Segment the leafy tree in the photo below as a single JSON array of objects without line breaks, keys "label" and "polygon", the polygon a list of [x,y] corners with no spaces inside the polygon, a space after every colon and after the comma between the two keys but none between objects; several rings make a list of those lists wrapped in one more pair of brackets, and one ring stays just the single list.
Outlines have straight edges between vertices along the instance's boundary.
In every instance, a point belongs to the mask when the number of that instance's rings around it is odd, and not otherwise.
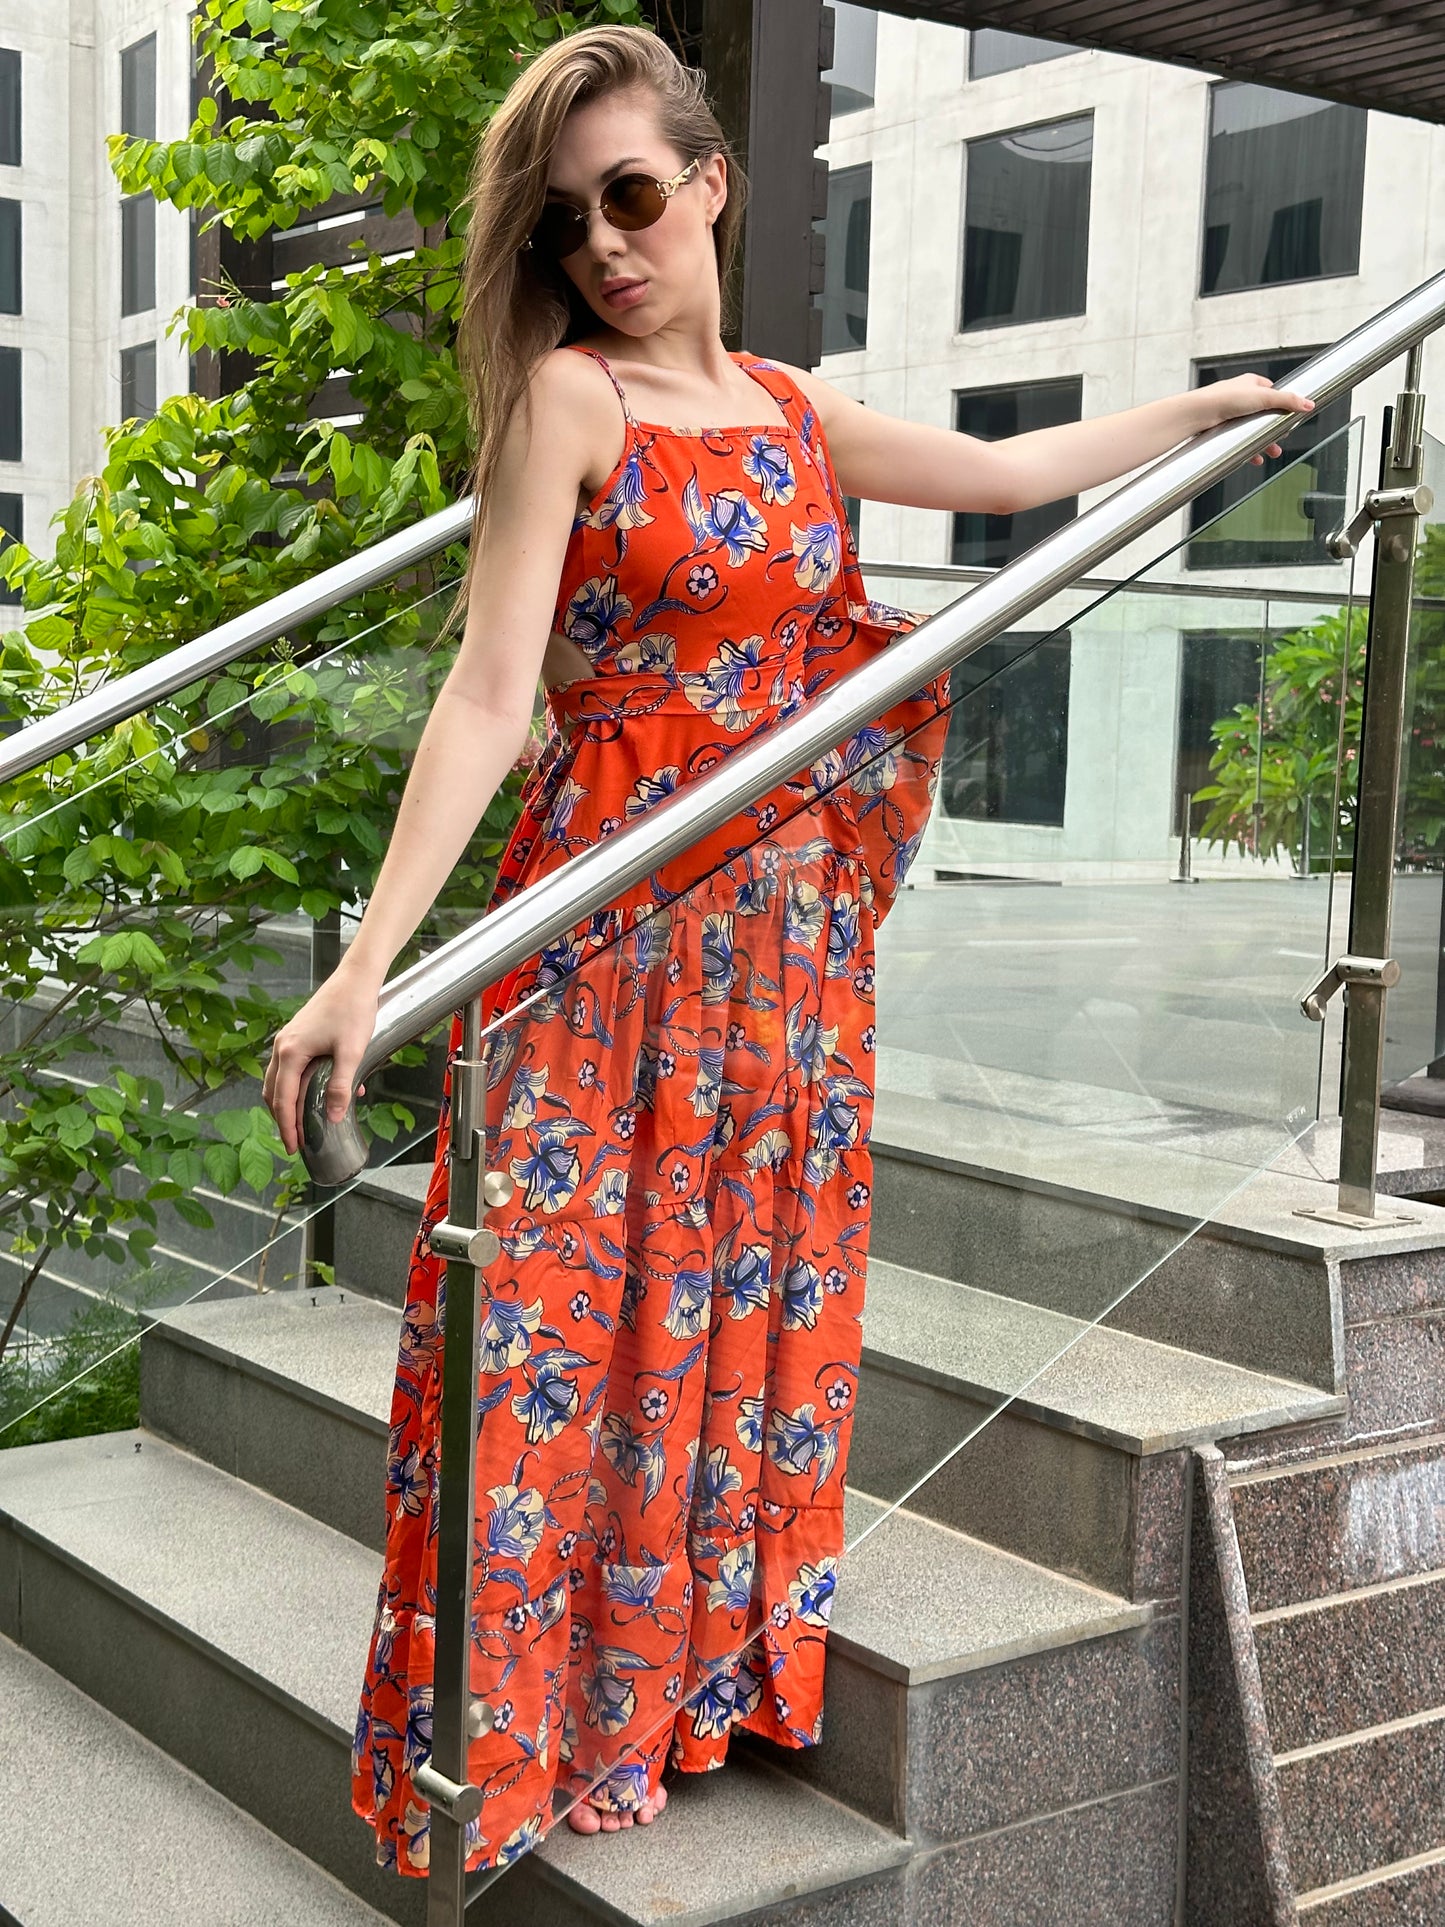
[{"label": "leafy tree", "polygon": [[1343,736],[1345,774],[1340,789],[1336,847],[1342,856],[1352,850],[1355,803],[1354,769],[1360,722],[1360,696],[1366,637],[1366,613],[1359,609],[1323,617],[1293,632],[1270,639],[1263,703],[1242,703],[1211,727],[1217,746],[1209,763],[1216,780],[1195,792],[1196,799],[1211,802],[1199,831],[1209,843],[1226,843],[1263,859],[1283,851],[1301,867],[1307,808],[1312,868],[1329,860],[1331,815],[1340,760],[1340,702],[1343,687],[1345,710]]},{"label": "leafy tree", "polygon": [[[200,0],[195,33],[232,112],[205,98],[184,141],[109,140],[121,187],[202,212],[246,238],[289,227],[334,194],[384,190],[385,214],[414,213],[425,243],[390,261],[360,232],[355,267],[307,267],[268,302],[230,292],[176,316],[190,348],[248,351],[256,374],[221,400],[172,396],[150,420],[106,431],[106,461],[63,512],[52,558],[14,544],[0,568],[24,598],[20,625],[0,639],[0,702],[12,727],[44,714],[453,500],[468,472],[467,422],[456,370],[461,208],[475,142],[522,60],[561,34],[599,19],[636,20],[631,0],[561,10],[541,0]],[[0,821],[0,1225],[29,1264],[21,1297],[57,1247],[143,1266],[157,1238],[158,1207],[201,1229],[213,1222],[197,1186],[262,1195],[282,1211],[305,1180],[253,1093],[266,1042],[306,993],[283,976],[275,919],[326,916],[369,895],[418,734],[447,665],[435,642],[464,553],[460,545],[395,583],[382,585],[12,785]],[[499,794],[411,951],[475,917],[489,893],[521,784],[516,774]],[[344,369],[363,420],[345,429],[306,415],[318,389]],[[403,1105],[367,1103],[364,1121],[383,1140],[414,1123]],[[1,1355],[22,1306],[0,1325]]]},{"label": "leafy tree", "polygon": [[[1358,751],[1360,740],[1369,611],[1339,611],[1273,640],[1267,664],[1264,705],[1243,703],[1213,725],[1215,782],[1194,794],[1212,803],[1200,830],[1209,842],[1229,843],[1264,858],[1283,851],[1301,868],[1305,812],[1309,810],[1311,867],[1320,867],[1330,859],[1330,815],[1344,746],[1335,854],[1346,861],[1353,855]],[[1397,851],[1401,865],[1440,868],[1445,844],[1445,671],[1445,612],[1419,608],[1412,621]],[[1445,523],[1425,527],[1416,560],[1415,591],[1420,598],[1445,600]],[[1340,725],[1342,685],[1345,713]]]}]

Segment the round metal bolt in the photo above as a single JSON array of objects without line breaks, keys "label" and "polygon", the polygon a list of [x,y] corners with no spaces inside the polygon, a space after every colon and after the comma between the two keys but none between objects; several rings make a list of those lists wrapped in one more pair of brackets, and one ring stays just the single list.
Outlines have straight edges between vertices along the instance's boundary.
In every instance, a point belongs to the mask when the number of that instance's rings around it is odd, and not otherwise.
[{"label": "round metal bolt", "polygon": [[497,1170],[488,1172],[484,1175],[482,1189],[485,1204],[489,1207],[505,1206],[511,1199],[515,1190],[514,1181],[508,1173]]},{"label": "round metal bolt", "polygon": [[469,1738],[475,1739],[492,1730],[495,1725],[495,1711],[491,1704],[481,1699],[472,1700],[467,1716],[467,1730]]}]

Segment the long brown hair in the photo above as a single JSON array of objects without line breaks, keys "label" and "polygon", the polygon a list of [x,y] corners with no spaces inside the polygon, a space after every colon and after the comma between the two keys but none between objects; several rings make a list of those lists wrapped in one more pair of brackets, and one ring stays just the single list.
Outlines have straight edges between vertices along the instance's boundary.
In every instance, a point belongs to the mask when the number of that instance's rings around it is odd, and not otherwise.
[{"label": "long brown hair", "polygon": [[[470,210],[464,256],[457,358],[476,453],[470,483],[475,502],[471,540],[476,555],[506,425],[519,400],[528,408],[530,371],[547,351],[597,329],[598,317],[560,267],[540,264],[522,247],[542,208],[552,153],[569,109],[620,90],[637,89],[653,97],[659,133],[686,161],[721,151],[728,164],[728,196],[712,227],[718,270],[723,331],[733,326],[732,285],[747,183],[707,98],[703,72],[686,66],[655,32],[635,26],[602,24],[565,36],[531,60],[504,97],[480,138],[465,206]],[[441,631],[448,633],[466,608],[469,569]]]}]

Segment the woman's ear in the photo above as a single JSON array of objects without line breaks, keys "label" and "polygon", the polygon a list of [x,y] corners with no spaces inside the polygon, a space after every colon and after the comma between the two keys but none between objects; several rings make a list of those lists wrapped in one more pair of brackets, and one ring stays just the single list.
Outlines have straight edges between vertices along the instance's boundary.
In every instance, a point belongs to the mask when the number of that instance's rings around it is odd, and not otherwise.
[{"label": "woman's ear", "polygon": [[727,200],[727,164],[725,155],[718,153],[711,157],[703,176],[708,191],[707,206],[707,222],[710,227],[714,225]]}]

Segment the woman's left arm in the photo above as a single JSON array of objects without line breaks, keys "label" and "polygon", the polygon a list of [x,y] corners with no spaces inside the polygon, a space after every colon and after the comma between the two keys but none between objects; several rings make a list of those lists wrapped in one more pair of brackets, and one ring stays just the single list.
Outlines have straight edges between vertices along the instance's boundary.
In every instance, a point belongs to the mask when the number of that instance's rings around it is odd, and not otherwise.
[{"label": "woman's left arm", "polygon": [[[1051,426],[992,442],[933,425],[891,417],[856,401],[813,373],[778,363],[806,393],[821,423],[838,481],[845,494],[908,506],[1001,514],[1012,513],[1068,497],[1123,476],[1188,438],[1226,420],[1270,410],[1309,414],[1315,403],[1297,391],[1276,388],[1262,375],[1244,374],[1109,415]],[[1264,453],[1277,456],[1281,444],[1271,441]]]}]

